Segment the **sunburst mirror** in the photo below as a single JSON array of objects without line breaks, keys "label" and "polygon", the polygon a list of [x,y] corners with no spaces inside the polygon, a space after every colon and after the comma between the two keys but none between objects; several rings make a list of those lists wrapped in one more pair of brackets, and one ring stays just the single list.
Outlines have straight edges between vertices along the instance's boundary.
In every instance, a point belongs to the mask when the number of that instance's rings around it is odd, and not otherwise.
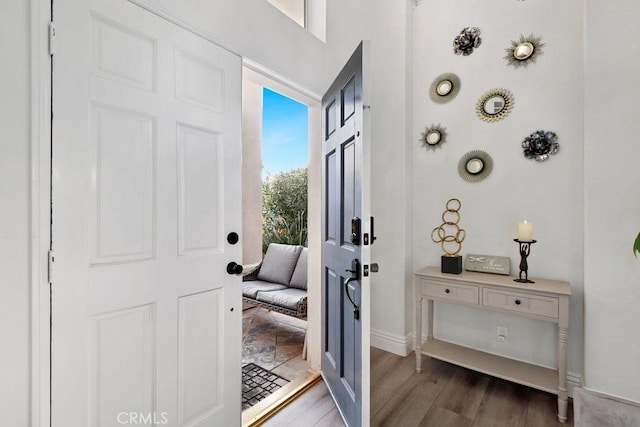
[{"label": "sunburst mirror", "polygon": [[488,122],[495,122],[500,120],[507,116],[513,108],[514,102],[514,98],[510,91],[502,88],[497,88],[489,91],[482,95],[477,102],[476,107],[476,113],[481,120]]},{"label": "sunburst mirror", "polygon": [[546,44],[542,42],[542,37],[531,34],[527,36],[521,35],[519,39],[511,41],[511,46],[505,49],[506,54],[504,57],[508,64],[516,68],[527,67],[529,63],[533,63],[536,62],[537,57],[543,54],[543,48]]},{"label": "sunburst mirror", "polygon": [[465,180],[469,182],[476,182],[484,180],[491,173],[493,166],[493,161],[491,156],[487,153],[481,150],[474,150],[465,154],[459,161],[458,168],[459,175]]},{"label": "sunburst mirror", "polygon": [[427,149],[434,150],[439,147],[446,142],[447,133],[446,128],[440,125],[441,124],[436,125],[432,124],[431,126],[426,127],[424,131],[422,132],[420,140]]},{"label": "sunburst mirror", "polygon": [[456,97],[460,89],[461,85],[460,79],[456,74],[450,73],[445,73],[436,77],[432,82],[429,93],[431,100],[437,103],[447,103]]}]

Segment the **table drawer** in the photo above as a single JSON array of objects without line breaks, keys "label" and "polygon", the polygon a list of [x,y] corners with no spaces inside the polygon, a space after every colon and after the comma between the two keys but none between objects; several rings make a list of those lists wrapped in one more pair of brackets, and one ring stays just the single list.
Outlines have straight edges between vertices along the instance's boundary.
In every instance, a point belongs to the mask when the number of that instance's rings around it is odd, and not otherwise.
[{"label": "table drawer", "polygon": [[422,294],[427,296],[445,300],[448,300],[473,304],[479,304],[479,288],[475,286],[455,285],[443,284],[430,282],[423,280],[422,283]]},{"label": "table drawer", "polygon": [[490,288],[483,288],[483,299],[482,303],[484,306],[493,307],[516,312],[529,314],[556,319],[559,317],[559,300],[555,297],[548,297],[514,292]]}]

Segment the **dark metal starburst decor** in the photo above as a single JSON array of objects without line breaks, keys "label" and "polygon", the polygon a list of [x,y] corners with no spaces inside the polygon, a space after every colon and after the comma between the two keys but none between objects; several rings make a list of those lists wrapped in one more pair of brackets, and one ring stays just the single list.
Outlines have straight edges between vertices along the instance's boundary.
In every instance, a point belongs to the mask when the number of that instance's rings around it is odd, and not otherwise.
[{"label": "dark metal starburst decor", "polygon": [[557,137],[556,133],[550,131],[538,130],[533,133],[524,139],[522,143],[522,147],[524,150],[524,156],[530,159],[534,159],[537,161],[543,161],[548,159],[550,155],[556,154],[559,149],[558,137]]},{"label": "dark metal starburst decor", "polygon": [[508,64],[516,68],[526,67],[531,63],[535,63],[538,56],[542,55],[545,44],[542,40],[542,36],[536,36],[532,33],[527,36],[521,35],[519,39],[511,41],[511,46],[505,49],[506,54],[504,57]]},{"label": "dark metal starburst decor", "polygon": [[420,140],[427,149],[435,150],[440,147],[446,142],[447,135],[446,128],[437,123],[437,125],[431,124],[431,126],[426,127],[424,131],[421,134]]},{"label": "dark metal starburst decor", "polygon": [[478,48],[481,43],[480,33],[480,29],[476,27],[465,27],[455,38],[453,42],[454,52],[457,55],[469,56],[473,52],[474,48]]}]

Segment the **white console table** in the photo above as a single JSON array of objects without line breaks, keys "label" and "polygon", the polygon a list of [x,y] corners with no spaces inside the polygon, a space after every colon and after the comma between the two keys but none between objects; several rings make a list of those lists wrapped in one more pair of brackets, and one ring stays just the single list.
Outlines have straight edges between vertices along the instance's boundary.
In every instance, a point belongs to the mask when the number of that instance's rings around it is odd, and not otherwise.
[{"label": "white console table", "polygon": [[[534,279],[535,283],[528,284],[513,282],[514,276],[503,276],[484,273],[464,272],[458,275],[441,273],[439,267],[427,267],[414,273],[416,322],[416,372],[421,373],[422,354],[428,356],[514,382],[558,395],[558,419],[562,422],[566,422],[568,399],[566,377],[570,284],[565,281]],[[461,346],[436,339],[433,335],[434,301],[443,301],[471,306],[484,310],[499,311],[558,323],[557,364],[559,369],[551,369]],[[423,300],[427,301],[428,310],[427,327],[427,340],[422,343]]]}]

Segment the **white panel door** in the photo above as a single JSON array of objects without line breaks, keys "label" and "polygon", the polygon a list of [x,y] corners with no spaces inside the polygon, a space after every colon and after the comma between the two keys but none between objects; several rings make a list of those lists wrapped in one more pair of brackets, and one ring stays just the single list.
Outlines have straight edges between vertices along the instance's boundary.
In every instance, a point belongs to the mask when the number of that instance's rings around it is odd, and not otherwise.
[{"label": "white panel door", "polygon": [[226,242],[228,233],[241,231],[241,62],[240,58],[125,0],[56,0],[54,8],[58,47],[54,56],[53,189],[53,244],[56,257],[52,296],[52,422],[54,426],[98,426],[153,425],[188,426],[239,425],[241,416],[241,303],[240,278],[226,274],[226,264],[241,259],[241,245]]}]

